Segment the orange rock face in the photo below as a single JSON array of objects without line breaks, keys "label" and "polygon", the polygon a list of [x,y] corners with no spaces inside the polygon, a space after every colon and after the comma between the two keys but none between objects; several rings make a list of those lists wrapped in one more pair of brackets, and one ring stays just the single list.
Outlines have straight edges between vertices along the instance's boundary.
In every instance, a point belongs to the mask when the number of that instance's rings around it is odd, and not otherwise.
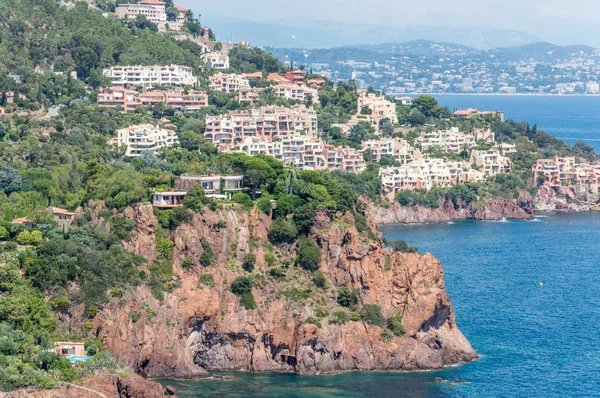
[{"label": "orange rock face", "polygon": [[[232,209],[195,215],[191,225],[183,225],[170,233],[174,244],[174,272],[178,280],[172,293],[165,293],[163,304],[153,297],[149,289],[143,286],[122,299],[115,299],[96,316],[94,323],[98,336],[117,357],[143,375],[154,377],[186,377],[219,370],[270,372],[327,373],[354,370],[406,370],[433,369],[475,359],[477,355],[456,325],[451,303],[444,287],[444,275],[440,262],[430,255],[406,254],[387,249],[379,238],[369,239],[367,233],[359,233],[350,214],[338,214],[333,220],[328,214],[318,213],[310,237],[322,250],[320,270],[328,281],[328,289],[316,288],[311,274],[293,265],[295,250],[294,246],[271,247],[266,240],[272,219],[255,209],[249,214],[239,209]],[[342,285],[360,289],[358,308],[366,304],[378,304],[385,319],[401,314],[405,332],[403,336],[382,335],[383,328],[354,320],[336,324],[332,315],[337,311],[350,312],[336,303],[337,288]],[[148,204],[125,210],[126,215],[138,221],[138,230],[126,245],[128,249],[153,260],[157,255],[152,235],[157,222]],[[231,281],[242,275],[249,275],[253,280],[253,295],[258,308],[247,310],[230,290]],[[207,241],[218,260],[214,266],[201,267],[198,262],[203,250],[201,240]],[[257,255],[256,268],[250,275],[240,268],[241,261],[250,249]],[[272,277],[268,270],[274,266],[286,272],[285,278]],[[194,266],[183,269],[180,262],[185,258],[191,259]],[[268,266],[264,256],[268,252],[272,264]]]},{"label": "orange rock face", "polygon": [[447,201],[437,208],[427,208],[420,206],[401,206],[397,203],[388,208],[370,206],[368,211],[370,215],[377,224],[426,224],[447,223],[454,220],[471,220],[494,221],[505,219],[518,219],[527,220],[533,218],[534,205],[531,195],[527,192],[519,190],[519,197],[513,200],[500,197],[494,199],[486,200],[480,208],[473,203],[467,206],[462,205],[457,208],[451,201]]}]

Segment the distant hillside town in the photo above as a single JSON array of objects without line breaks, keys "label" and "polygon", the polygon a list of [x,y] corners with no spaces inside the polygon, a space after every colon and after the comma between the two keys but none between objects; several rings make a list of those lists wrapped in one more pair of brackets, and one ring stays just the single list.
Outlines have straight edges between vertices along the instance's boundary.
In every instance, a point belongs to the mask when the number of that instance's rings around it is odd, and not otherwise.
[{"label": "distant hillside town", "polygon": [[372,87],[390,94],[422,93],[521,94],[600,94],[600,51],[586,46],[556,46],[546,43],[538,43],[517,47],[480,50],[458,45],[421,41],[407,43],[308,50],[292,48],[269,49],[284,62],[293,62],[303,65],[333,80],[355,79],[359,88]]}]

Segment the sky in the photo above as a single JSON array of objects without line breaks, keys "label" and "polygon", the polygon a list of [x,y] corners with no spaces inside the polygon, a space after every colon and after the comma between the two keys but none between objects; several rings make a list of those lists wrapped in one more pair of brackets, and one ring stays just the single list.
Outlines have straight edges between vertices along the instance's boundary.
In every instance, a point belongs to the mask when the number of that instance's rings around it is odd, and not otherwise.
[{"label": "sky", "polygon": [[196,0],[176,0],[177,4],[188,7],[205,16],[214,13],[224,16],[256,20],[287,20],[294,19],[298,22],[303,19],[322,20],[393,26],[433,25],[458,27],[465,26],[491,27],[526,31],[554,44],[584,44],[600,47],[600,1],[596,0],[436,0],[415,1],[397,0],[306,0],[299,1],[279,0],[222,0],[211,2],[203,2]]}]

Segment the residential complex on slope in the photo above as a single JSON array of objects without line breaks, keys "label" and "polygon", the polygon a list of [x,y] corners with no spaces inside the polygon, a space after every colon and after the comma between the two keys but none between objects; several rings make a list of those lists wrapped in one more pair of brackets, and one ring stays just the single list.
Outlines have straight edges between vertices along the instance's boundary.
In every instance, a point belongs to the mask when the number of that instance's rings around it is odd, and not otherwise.
[{"label": "residential complex on slope", "polygon": [[99,90],[97,101],[99,107],[115,108],[120,107],[122,112],[135,113],[138,106],[151,107],[161,102],[174,109],[198,110],[208,105],[208,95],[203,91],[189,90],[187,93],[182,90],[153,91],[139,92],[119,87],[111,87],[109,88],[103,88]]},{"label": "residential complex on slope", "polygon": [[161,148],[169,147],[179,142],[177,135],[174,131],[165,129],[149,124],[143,124],[117,130],[117,144],[120,149],[123,145],[126,149],[125,156],[134,157],[141,157],[146,152],[156,153]]},{"label": "residential complex on slope", "polygon": [[192,86],[197,84],[197,79],[192,73],[192,68],[187,66],[173,65],[164,66],[156,65],[151,66],[112,66],[111,68],[103,70],[103,74],[111,79],[111,84],[115,86],[123,86],[127,87],[132,86],[147,88],[166,86]]}]

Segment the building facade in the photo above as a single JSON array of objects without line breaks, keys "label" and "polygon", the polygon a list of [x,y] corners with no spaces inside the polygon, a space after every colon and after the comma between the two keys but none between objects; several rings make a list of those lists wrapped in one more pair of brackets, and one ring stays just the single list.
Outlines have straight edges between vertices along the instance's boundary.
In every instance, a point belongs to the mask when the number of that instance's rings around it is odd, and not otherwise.
[{"label": "building facade", "polygon": [[99,107],[113,108],[120,107],[123,112],[132,113],[136,112],[136,108],[139,106],[151,107],[161,102],[174,109],[198,110],[208,105],[208,97],[206,92],[193,90],[186,92],[182,90],[154,91],[138,92],[119,87],[101,88],[98,94],[97,101]]},{"label": "building facade", "polygon": [[151,0],[143,0],[138,3],[120,4],[115,8],[115,14],[120,18],[136,19],[137,15],[144,15],[148,21],[156,24],[165,23],[167,20],[165,3],[161,1]]},{"label": "building facade", "polygon": [[234,93],[238,91],[243,88],[250,88],[249,80],[243,76],[236,74],[231,74],[219,73],[209,77],[209,90],[215,91],[219,91],[227,93]]},{"label": "building facade", "polygon": [[230,67],[229,58],[226,54],[223,54],[219,52],[210,52],[212,53],[207,53],[203,55],[203,59],[206,64],[209,71],[214,69],[215,70],[225,70]]},{"label": "building facade", "polygon": [[111,80],[111,84],[115,86],[149,88],[167,86],[192,86],[197,84],[197,79],[192,73],[192,68],[187,66],[173,65],[164,66],[156,65],[151,66],[112,66],[111,68],[103,70],[103,74]]},{"label": "building facade", "polygon": [[377,96],[375,93],[370,93],[361,90],[359,91],[358,106],[358,113],[360,114],[362,109],[366,107],[371,110],[371,118],[377,123],[384,118],[388,118],[394,124],[398,123],[396,103],[393,102],[386,99],[384,95]]},{"label": "building facade", "polygon": [[305,102],[319,103],[318,90],[304,85],[293,84],[289,83],[276,84],[278,85],[273,86],[274,93],[276,97],[283,98],[290,100],[295,100]]},{"label": "building facade", "polygon": [[136,157],[142,156],[145,151],[156,153],[161,148],[169,147],[178,143],[178,139],[177,135],[174,131],[160,128],[150,124],[143,124],[117,130],[117,144],[119,148],[125,146],[126,150],[125,156]]}]

